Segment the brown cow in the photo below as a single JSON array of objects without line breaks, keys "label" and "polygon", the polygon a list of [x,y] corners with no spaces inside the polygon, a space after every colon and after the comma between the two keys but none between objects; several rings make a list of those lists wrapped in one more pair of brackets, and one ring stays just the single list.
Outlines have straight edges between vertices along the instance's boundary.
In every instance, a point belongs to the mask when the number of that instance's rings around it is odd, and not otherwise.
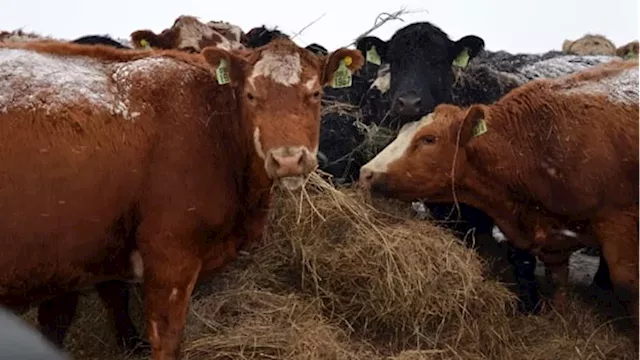
[{"label": "brown cow", "polygon": [[634,58],[638,58],[638,57],[640,53],[640,44],[638,40],[637,40],[630,42],[616,49],[616,55],[627,59]]},{"label": "brown cow", "polygon": [[11,43],[26,42],[48,40],[53,40],[51,38],[34,33],[26,32],[20,29],[12,31],[0,31],[0,43]]},{"label": "brown cow", "polygon": [[[493,105],[474,105],[467,110],[451,105],[441,105],[420,121],[405,125],[395,140],[372,160],[361,168],[360,182],[364,187],[402,199],[426,198],[435,202],[459,201],[486,211],[510,240],[520,248],[532,250],[554,273],[555,281],[562,286],[566,283],[568,257],[577,246],[591,245],[592,239],[600,244],[621,300],[630,302],[631,311],[637,322],[638,304],[638,62],[617,60],[575,74],[555,79],[536,80],[513,90]],[[590,228],[581,231],[594,236],[565,237],[556,233],[563,228],[570,228],[579,223],[588,224]]]},{"label": "brown cow", "polygon": [[158,35],[150,30],[140,30],[136,31],[131,34],[131,41],[134,47],[139,48],[143,48],[148,47],[160,49],[173,49],[191,52],[199,52],[207,46],[213,46],[227,50],[244,49],[242,42],[245,35],[239,27],[223,22],[216,22],[202,23],[197,18],[192,16],[182,15],[176,19],[172,27],[164,30]]},{"label": "brown cow", "polygon": [[[353,72],[361,67],[364,59],[358,50],[340,49],[321,59],[289,40],[280,39],[241,54],[210,47],[195,55],[176,51],[120,50],[105,46],[87,46],[56,42],[26,43],[0,46],[0,210],[0,247],[0,304],[17,307],[111,280],[143,280],[147,329],[154,359],[175,359],[178,355],[190,295],[198,279],[206,276],[235,258],[239,249],[263,235],[273,182],[295,190],[316,166],[320,120],[320,102],[323,86],[330,83],[342,62]],[[122,217],[134,224],[136,237],[123,237],[112,229]]]},{"label": "brown cow", "polygon": [[586,34],[578,40],[573,41],[569,40],[565,40],[562,45],[562,51],[567,54],[572,54],[585,56],[586,55],[615,55],[616,52],[616,48],[613,42],[604,36],[596,34]]}]

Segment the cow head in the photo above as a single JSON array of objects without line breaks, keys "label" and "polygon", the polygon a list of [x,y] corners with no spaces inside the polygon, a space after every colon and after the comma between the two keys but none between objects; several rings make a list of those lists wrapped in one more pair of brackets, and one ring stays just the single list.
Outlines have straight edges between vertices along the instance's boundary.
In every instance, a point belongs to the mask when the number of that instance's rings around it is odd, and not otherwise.
[{"label": "cow head", "polygon": [[224,49],[240,49],[245,48],[240,42],[234,39],[244,36],[239,28],[229,24],[220,22],[211,22],[206,24],[201,22],[196,17],[183,15],[177,18],[171,28],[164,30],[158,35],[149,30],[140,30],[136,31],[131,34],[131,40],[134,47],[139,48],[144,48],[148,47],[162,49],[173,49],[190,52],[200,52],[204,47],[213,46]]},{"label": "cow head", "polygon": [[623,58],[627,59],[634,58],[638,58],[638,56],[640,52],[640,45],[638,41],[637,40],[628,43],[616,49],[616,55]]},{"label": "cow head", "polygon": [[326,56],[320,57],[297,45],[289,39],[276,39],[265,46],[250,50],[230,52],[222,49],[211,47],[205,49],[202,54],[213,70],[216,76],[220,75],[220,65],[227,69],[229,78],[220,82],[232,87],[240,104],[243,118],[251,122],[256,155],[263,159],[266,172],[270,178],[276,180],[281,179],[283,185],[291,189],[299,188],[303,181],[303,177],[316,168],[319,143],[319,136],[321,101],[324,86],[332,82],[339,69],[343,73],[345,65],[352,73],[362,66],[363,58],[357,50],[341,48]]},{"label": "cow head", "polygon": [[244,43],[245,46],[251,48],[255,48],[266,45],[276,38],[289,38],[289,36],[276,29],[268,29],[265,25],[253,28],[246,34],[246,40]]},{"label": "cow head", "polygon": [[562,49],[564,53],[586,56],[587,55],[615,55],[616,51],[615,45],[607,38],[601,35],[587,34],[575,41],[565,40],[563,43]]},{"label": "cow head", "polygon": [[392,112],[404,123],[415,120],[431,112],[438,104],[449,102],[454,79],[452,66],[466,66],[467,62],[479,54],[484,47],[484,42],[481,38],[472,35],[466,36],[457,41],[450,40],[447,34],[429,22],[421,22],[411,24],[397,31],[388,42],[376,38],[362,39],[360,47],[366,49],[374,45],[381,62],[390,64],[390,77],[388,94],[392,104]]},{"label": "cow head", "polygon": [[[469,145],[473,145],[473,138],[486,132],[483,105],[473,105],[468,111],[449,104],[441,104],[431,113],[418,121],[405,124],[395,139],[375,157],[360,169],[360,186],[373,192],[383,194],[407,201],[424,198],[434,202],[446,202],[452,200],[452,172],[458,185],[464,177],[467,161],[467,150]],[[455,170],[453,166],[455,160]]]}]

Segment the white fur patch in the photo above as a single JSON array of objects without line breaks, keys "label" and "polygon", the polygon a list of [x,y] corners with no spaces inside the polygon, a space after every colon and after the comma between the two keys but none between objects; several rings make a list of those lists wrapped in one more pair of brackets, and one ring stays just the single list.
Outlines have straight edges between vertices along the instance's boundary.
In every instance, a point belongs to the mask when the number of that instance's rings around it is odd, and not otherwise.
[{"label": "white fur patch", "polygon": [[318,87],[318,78],[317,76],[313,76],[312,78],[305,83],[305,87],[310,91],[312,91],[314,88]]},{"label": "white fur patch", "polygon": [[0,34],[0,43],[16,43],[36,41],[47,40],[51,40],[52,38],[32,33],[28,33],[21,31],[12,31],[12,32]]},{"label": "white fur patch", "polygon": [[166,58],[145,58],[130,62],[108,64],[88,57],[74,56],[58,56],[22,49],[0,49],[0,113],[6,113],[11,109],[36,110],[42,109],[48,113],[72,106],[85,106],[90,109],[100,109],[114,115],[119,115],[128,120],[134,120],[140,113],[130,109],[129,97],[133,86],[142,80],[152,80],[155,71],[162,67],[179,65],[176,61]]},{"label": "white fur patch", "polygon": [[297,53],[293,55],[289,54],[285,55],[264,51],[261,58],[254,66],[253,71],[249,79],[252,84],[255,78],[261,76],[267,77],[277,83],[287,86],[294,85],[300,83],[302,68],[299,54]]},{"label": "white fur patch", "polygon": [[387,172],[389,164],[399,159],[404,155],[416,133],[425,126],[433,121],[433,114],[428,114],[419,120],[405,124],[400,130],[397,137],[386,147],[371,160],[360,169],[367,170],[379,173]]},{"label": "white fur patch", "polygon": [[608,100],[614,103],[626,104],[631,103],[637,104],[639,100],[638,90],[639,84],[639,71],[638,67],[633,67],[612,75],[596,80],[580,82],[570,88],[561,90],[561,93],[567,95],[596,95],[607,96]]},{"label": "white fur patch", "polygon": [[241,41],[242,33],[242,29],[239,27],[226,22],[219,22],[211,21],[206,24],[215,29],[226,30],[228,30],[234,37],[236,42],[240,42]]},{"label": "white fur patch", "polygon": [[390,86],[390,68],[389,64],[384,64],[378,69],[377,78],[372,84],[370,88],[373,89],[377,89],[383,94],[389,90]]},{"label": "white fur patch", "polygon": [[266,159],[266,157],[263,151],[261,142],[260,133],[260,129],[256,127],[254,131],[253,137],[254,141],[254,146],[257,154],[262,160]]},{"label": "white fur patch", "polygon": [[130,258],[132,269],[134,276],[133,283],[143,283],[144,270],[143,261],[139,251],[136,250],[131,253]]}]

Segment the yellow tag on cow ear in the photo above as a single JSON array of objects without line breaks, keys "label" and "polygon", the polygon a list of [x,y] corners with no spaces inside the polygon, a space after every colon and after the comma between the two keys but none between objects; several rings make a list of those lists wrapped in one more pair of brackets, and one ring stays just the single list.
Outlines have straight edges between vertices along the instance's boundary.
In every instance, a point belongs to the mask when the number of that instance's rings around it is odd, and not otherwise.
[{"label": "yellow tag on cow ear", "polygon": [[220,64],[216,70],[216,74],[217,82],[221,85],[227,84],[230,83],[229,69],[228,62],[223,57],[220,61]]},{"label": "yellow tag on cow ear", "polygon": [[470,56],[469,57],[468,49],[464,48],[457,57],[453,60],[453,65],[465,69],[468,64]]},{"label": "yellow tag on cow ear", "polygon": [[351,57],[346,57],[345,59],[341,60],[340,64],[338,68],[335,72],[332,80],[331,85],[334,88],[344,88],[352,86],[352,76],[351,72],[345,63],[347,60],[351,61]]},{"label": "yellow tag on cow ear", "polygon": [[625,58],[625,60],[637,58],[639,56],[636,54],[631,50],[625,55],[624,60]]},{"label": "yellow tag on cow ear", "polygon": [[487,125],[485,119],[480,119],[474,127],[472,131],[473,137],[476,137],[481,135],[487,132],[488,130]]},{"label": "yellow tag on cow ear", "polygon": [[366,61],[379,66],[381,65],[381,59],[374,45],[366,52]]},{"label": "yellow tag on cow ear", "polygon": [[140,44],[143,48],[147,48],[147,49],[151,48],[150,44],[149,43],[146,39],[142,39],[140,40]]}]

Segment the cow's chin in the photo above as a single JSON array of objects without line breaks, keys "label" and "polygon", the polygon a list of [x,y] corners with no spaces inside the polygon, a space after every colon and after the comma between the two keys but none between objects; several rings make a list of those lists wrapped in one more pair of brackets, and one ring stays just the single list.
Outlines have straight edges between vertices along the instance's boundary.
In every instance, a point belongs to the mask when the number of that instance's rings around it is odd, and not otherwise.
[{"label": "cow's chin", "polygon": [[279,185],[283,188],[288,190],[293,191],[300,189],[304,183],[305,177],[300,175],[301,176],[292,176],[280,178],[277,181]]}]

